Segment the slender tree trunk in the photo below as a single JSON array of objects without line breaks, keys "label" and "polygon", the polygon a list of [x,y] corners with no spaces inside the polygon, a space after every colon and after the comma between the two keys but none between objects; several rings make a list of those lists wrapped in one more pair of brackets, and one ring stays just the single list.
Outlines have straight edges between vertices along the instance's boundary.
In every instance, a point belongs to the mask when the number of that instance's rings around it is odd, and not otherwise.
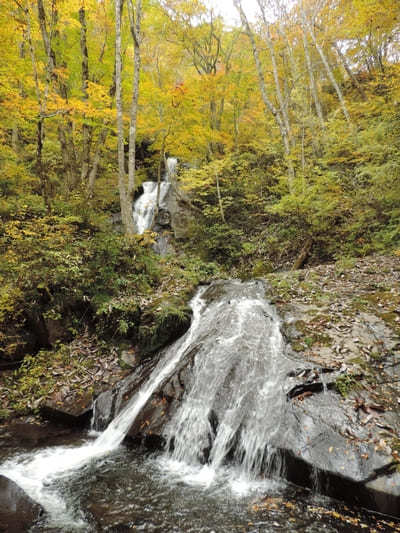
[{"label": "slender tree trunk", "polygon": [[312,63],[307,39],[306,28],[306,23],[304,14],[302,12],[302,31],[303,45],[308,73],[310,82],[310,87],[313,99],[316,112],[322,129],[325,130],[325,123],[321,104],[319,99],[317,87],[315,79],[313,67]]},{"label": "slender tree trunk", "polygon": [[108,128],[103,127],[100,132],[97,139],[96,146],[93,157],[92,161],[92,165],[88,176],[87,185],[87,191],[86,195],[88,199],[93,197],[94,190],[94,186],[98,171],[101,155],[102,147],[103,149],[108,133]]},{"label": "slender tree trunk", "polygon": [[219,206],[221,218],[222,222],[225,223],[225,218],[222,201],[220,186],[219,176],[217,171],[215,171],[215,175],[217,191],[218,204]]},{"label": "slender tree trunk", "polygon": [[48,212],[51,212],[51,204],[47,177],[43,167],[42,153],[43,149],[44,129],[44,117],[45,117],[47,101],[47,87],[45,87],[43,94],[40,85],[35,51],[32,39],[31,20],[28,1],[24,10],[26,21],[26,26],[27,38],[31,60],[35,84],[35,88],[39,109],[37,128],[36,159],[36,169],[40,183],[41,194],[45,205]]},{"label": "slender tree trunk", "polygon": [[[19,153],[19,133],[18,122],[19,121],[15,120],[12,127],[11,145],[14,152],[18,155]],[[19,51],[19,55],[20,59],[25,59],[25,49],[26,33],[25,29],[23,32],[23,40],[18,44]],[[22,99],[24,97],[24,93],[22,81],[19,79],[18,84],[19,93]]]},{"label": "slender tree trunk", "polygon": [[353,73],[345,57],[340,48],[336,42],[333,42],[332,44],[340,59],[346,72],[351,80],[354,87],[356,87],[363,101],[366,101],[366,94],[362,86],[358,81],[356,77]]},{"label": "slender tree trunk", "polygon": [[[93,198],[95,179],[96,181],[101,154],[103,148],[109,132],[109,122],[106,118],[103,121],[103,126],[99,133],[94,154],[93,156],[92,165],[89,174],[87,183],[86,198]],[[114,65],[114,70],[113,77],[111,85],[109,89],[110,102],[109,109],[111,110],[113,107],[113,103],[115,96],[116,92],[115,69]]]},{"label": "slender tree trunk", "polygon": [[[68,88],[62,79],[57,75],[56,66],[56,55],[52,43],[52,35],[59,35],[55,30],[57,16],[57,12],[53,4],[53,9],[50,33],[48,28],[46,14],[43,0],[37,0],[38,17],[42,38],[43,44],[47,58],[46,74],[47,80],[47,91],[52,82],[57,87],[60,95],[68,106]],[[70,118],[66,117],[64,125],[60,123],[58,127],[59,133],[60,146],[63,160],[66,164],[66,171],[68,179],[68,188],[72,189],[78,184],[79,180],[77,169],[77,160],[75,147],[73,139],[73,125]]]},{"label": "slender tree trunk", "polygon": [[150,227],[150,229],[153,229],[156,223],[159,212],[160,202],[160,198],[161,180],[162,174],[161,172],[163,159],[165,163],[165,136],[164,138],[162,147],[160,151],[158,164],[157,175],[157,188],[156,203]]},{"label": "slender tree trunk", "polygon": [[162,162],[166,163],[165,156],[165,151],[166,141],[170,133],[171,126],[169,126],[163,137],[160,153],[158,165],[157,183],[157,187],[156,204],[150,228],[153,228],[156,222],[158,216],[160,204],[160,199],[161,179],[162,177],[161,172],[162,166]]},{"label": "slender tree trunk", "polygon": [[352,124],[350,116],[348,112],[342,92],[337,82],[330,66],[327,58],[322,48],[317,39],[313,28],[311,24],[307,19],[303,8],[302,13],[303,19],[313,42],[319,54],[328,76],[337,94],[342,110],[344,116],[347,122],[352,130]]},{"label": "slender tree trunk", "polygon": [[[81,27],[80,36],[81,58],[82,92],[84,102],[88,101],[89,65],[89,60],[87,42],[87,34],[86,11],[83,4],[79,11],[79,19]],[[81,176],[80,174],[81,183],[86,183],[89,174],[90,164],[90,149],[91,145],[92,129],[89,125],[85,123],[85,116],[83,116],[82,137]]]},{"label": "slender tree trunk", "polygon": [[131,203],[129,200],[126,187],[125,178],[124,135],[122,96],[122,66],[121,43],[121,31],[122,5],[122,0],[115,0],[115,18],[116,22],[115,55],[115,69],[116,91],[117,125],[118,161],[118,177],[121,212],[122,221],[126,235],[132,235],[134,232],[134,228]]},{"label": "slender tree trunk", "polygon": [[135,186],[136,145],[137,125],[137,117],[139,93],[139,87],[141,64],[141,28],[142,6],[141,0],[136,0],[136,10],[133,9],[132,0],[128,0],[128,8],[131,32],[134,44],[134,61],[133,88],[130,113],[129,144],[128,163],[128,197],[133,201],[133,194]]},{"label": "slender tree trunk", "polygon": [[265,32],[265,36],[270,55],[272,65],[273,73],[275,84],[275,88],[277,100],[280,108],[280,111],[285,130],[285,135],[287,135],[290,142],[291,136],[291,130],[287,108],[286,102],[284,100],[281,88],[274,46],[271,38],[269,24],[267,20],[263,3],[261,0],[257,0],[262,16],[264,24]]},{"label": "slender tree trunk", "polygon": [[44,134],[44,118],[41,116],[38,121],[37,128],[37,138],[36,161],[36,170],[39,177],[42,197],[43,197],[46,208],[49,213],[51,212],[51,205],[49,195],[48,187],[48,183],[47,179],[43,165],[42,155]]},{"label": "slender tree trunk", "polygon": [[72,158],[65,129],[60,122],[57,129],[59,142],[61,150],[61,155],[63,163],[66,178],[65,185],[65,191],[69,191],[73,190],[75,183],[75,175],[74,168],[72,162]]}]

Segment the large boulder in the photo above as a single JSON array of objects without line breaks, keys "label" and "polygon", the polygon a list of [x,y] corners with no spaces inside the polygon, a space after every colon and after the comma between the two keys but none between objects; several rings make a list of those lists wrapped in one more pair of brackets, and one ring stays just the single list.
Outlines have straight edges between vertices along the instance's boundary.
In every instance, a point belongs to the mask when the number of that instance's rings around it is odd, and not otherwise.
[{"label": "large boulder", "polygon": [[43,508],[35,502],[15,483],[10,479],[0,474],[0,532],[9,533],[25,533],[37,521],[44,512]]}]

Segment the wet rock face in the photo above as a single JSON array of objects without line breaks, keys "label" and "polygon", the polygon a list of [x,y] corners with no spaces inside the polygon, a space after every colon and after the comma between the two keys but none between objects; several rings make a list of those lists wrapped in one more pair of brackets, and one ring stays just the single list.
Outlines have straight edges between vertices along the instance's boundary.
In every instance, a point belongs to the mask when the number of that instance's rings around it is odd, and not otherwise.
[{"label": "wet rock face", "polygon": [[64,402],[66,403],[49,401],[40,407],[40,413],[42,417],[53,422],[62,424],[74,428],[81,428],[86,426],[89,424],[92,414],[92,394],[86,394],[70,403]]},{"label": "wet rock face", "polygon": [[23,446],[28,448],[40,446],[45,446],[50,445],[50,442],[56,442],[59,440],[65,440],[69,435],[73,434],[70,429],[60,425],[55,425],[48,422],[35,423],[27,421],[17,421],[7,425],[0,426],[0,448],[14,448]]},{"label": "wet rock face", "polygon": [[[345,324],[335,320],[335,315],[321,317],[320,308],[308,314],[312,302],[298,302],[293,294],[288,300],[287,308],[279,304],[285,320],[283,324],[288,343],[287,353],[282,355],[282,364],[285,369],[279,387],[283,389],[286,398],[279,432],[273,444],[280,451],[284,465],[282,475],[296,484],[312,487],[319,492],[393,516],[400,516],[400,478],[397,447],[400,433],[400,419],[398,379],[392,359],[396,346],[396,333],[370,310],[365,340],[360,331],[360,320],[365,321],[365,315],[345,315]],[[202,344],[211,346],[217,342],[219,324],[217,319],[206,332],[207,338],[190,347],[173,376],[155,392],[131,428],[128,438],[135,443],[141,442],[151,447],[163,447],[166,426],[179,408],[192,384],[192,370],[197,357],[202,354]],[[212,304],[222,298],[226,305],[243,288],[238,284],[231,285],[227,282],[213,283],[203,296],[207,304]],[[326,337],[343,332],[343,327],[354,323],[358,328],[352,353],[342,353],[327,343]],[[372,342],[371,334],[375,343],[370,352],[380,347],[382,356],[367,367],[350,361],[357,356],[363,358],[364,341]],[[152,369],[148,368],[129,382],[131,388],[124,390],[128,398],[139,388]],[[214,434],[219,422],[219,409],[224,401],[225,389],[230,390],[225,383],[211,415]],[[305,325],[302,330],[292,326],[293,311],[301,310]],[[109,412],[107,420],[111,419],[124,403],[119,400]],[[303,352],[291,348],[297,341],[306,347]],[[347,302],[336,286],[337,299],[342,298],[341,310]],[[247,335],[257,335],[249,324]],[[305,340],[310,335],[315,335],[312,343]],[[332,301],[333,308],[341,302]]]},{"label": "wet rock face", "polygon": [[0,475],[0,532],[9,533],[25,533],[36,522],[44,511],[42,507],[31,499],[20,487],[11,480],[4,476]]}]

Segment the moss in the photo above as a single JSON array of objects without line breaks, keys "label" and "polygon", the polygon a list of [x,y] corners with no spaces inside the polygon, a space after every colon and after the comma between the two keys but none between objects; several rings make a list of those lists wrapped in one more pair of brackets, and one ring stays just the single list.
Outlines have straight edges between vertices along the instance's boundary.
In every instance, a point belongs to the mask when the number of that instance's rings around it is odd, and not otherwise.
[{"label": "moss", "polygon": [[348,395],[358,384],[354,377],[349,374],[343,374],[337,378],[335,384],[336,389],[340,393],[343,398],[346,398]]},{"label": "moss", "polygon": [[332,340],[330,336],[326,334],[321,333],[315,330],[315,323],[321,320],[322,315],[316,315],[313,320],[308,323],[302,320],[299,320],[294,323],[294,326],[297,331],[303,335],[297,342],[298,345],[301,346],[301,350],[295,350],[298,351],[302,351],[306,348],[310,348],[315,345],[322,346],[329,346],[332,344]]},{"label": "moss", "polygon": [[96,313],[96,328],[98,333],[102,336],[115,339],[127,339],[134,340],[138,335],[138,330],[140,322],[141,311],[135,298],[131,297],[120,297],[107,300],[99,307]]},{"label": "moss", "polygon": [[295,328],[300,332],[305,333],[307,330],[307,323],[303,320],[297,320],[294,324]]},{"label": "moss", "polygon": [[291,346],[294,351],[298,352],[302,352],[304,351],[304,347],[302,343],[298,341],[291,343]]},{"label": "moss", "polygon": [[351,257],[343,257],[335,263],[335,274],[340,275],[351,269],[355,267],[357,261],[355,258]]},{"label": "moss", "polygon": [[256,260],[252,270],[252,277],[263,277],[269,274],[274,271],[274,265],[270,262],[272,261],[264,260]]},{"label": "moss", "polygon": [[360,356],[352,358],[348,360],[348,362],[355,365],[358,365],[360,368],[365,369],[369,366],[368,365],[365,359]]}]

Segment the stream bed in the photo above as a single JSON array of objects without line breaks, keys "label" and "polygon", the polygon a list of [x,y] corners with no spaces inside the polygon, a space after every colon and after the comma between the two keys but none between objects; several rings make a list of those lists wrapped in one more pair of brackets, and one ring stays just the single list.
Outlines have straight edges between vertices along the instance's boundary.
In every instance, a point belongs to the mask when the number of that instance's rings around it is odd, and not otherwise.
[{"label": "stream bed", "polygon": [[[226,466],[211,479],[206,466],[191,470],[176,462],[168,462],[163,455],[150,453],[140,448],[129,448],[122,446],[109,454],[94,459],[80,468],[69,471],[48,485],[49,494],[58,500],[61,512],[50,521],[45,517],[31,528],[30,533],[114,532],[143,531],[164,533],[175,532],[196,533],[267,532],[307,532],[398,531],[398,527],[389,521],[346,506],[328,498],[317,495],[279,480],[259,480],[250,482],[235,476],[233,471]],[[46,448],[36,450],[18,450],[16,455],[33,457],[45,453]],[[65,444],[66,449],[82,448],[83,441],[75,437],[72,443],[70,438]],[[1,452],[0,457],[2,462],[11,456],[15,459],[15,449]],[[46,450],[58,449],[57,445]]]}]

